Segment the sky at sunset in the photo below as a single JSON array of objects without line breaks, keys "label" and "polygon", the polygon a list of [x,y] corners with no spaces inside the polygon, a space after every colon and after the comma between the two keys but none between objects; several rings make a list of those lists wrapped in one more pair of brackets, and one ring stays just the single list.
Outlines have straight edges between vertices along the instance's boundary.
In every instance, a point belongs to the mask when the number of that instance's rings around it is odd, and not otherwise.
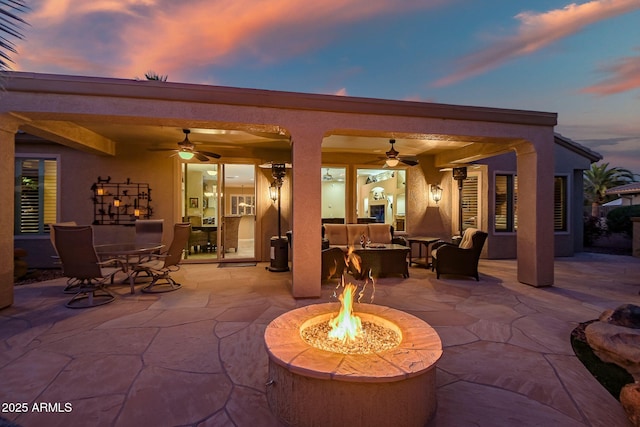
[{"label": "sky at sunset", "polygon": [[13,68],[21,71],[141,79],[148,70],[167,76],[169,81],[252,88],[556,112],[559,116],[556,131],[602,154],[605,162],[640,173],[640,0],[597,0],[572,3],[561,0],[284,0],[26,0],[32,11],[23,16],[30,25],[24,28]]}]

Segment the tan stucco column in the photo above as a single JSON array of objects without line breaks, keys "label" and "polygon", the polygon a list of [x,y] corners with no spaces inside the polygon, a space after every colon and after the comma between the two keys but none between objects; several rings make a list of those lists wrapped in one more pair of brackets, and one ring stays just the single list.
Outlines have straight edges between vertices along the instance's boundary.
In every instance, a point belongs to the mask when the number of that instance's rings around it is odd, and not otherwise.
[{"label": "tan stucco column", "polygon": [[516,147],[517,159],[518,189],[518,212],[517,249],[518,281],[536,287],[552,286],[554,281],[554,246],[553,213],[554,148],[552,132],[540,132],[532,142],[523,142]]},{"label": "tan stucco column", "polygon": [[10,116],[0,115],[0,157],[3,165],[0,169],[0,205],[0,309],[13,305],[13,290],[14,284],[13,275],[14,271],[13,260],[14,244],[13,240],[14,220],[14,182],[15,134],[18,127],[16,122]]},{"label": "tan stucco column", "polygon": [[321,186],[320,173],[322,161],[321,154],[321,148],[323,136],[322,132],[303,128],[298,130],[290,128],[292,136],[292,187],[293,201],[292,222],[293,226],[292,267],[292,295],[296,298],[302,298],[319,297],[321,293]]}]

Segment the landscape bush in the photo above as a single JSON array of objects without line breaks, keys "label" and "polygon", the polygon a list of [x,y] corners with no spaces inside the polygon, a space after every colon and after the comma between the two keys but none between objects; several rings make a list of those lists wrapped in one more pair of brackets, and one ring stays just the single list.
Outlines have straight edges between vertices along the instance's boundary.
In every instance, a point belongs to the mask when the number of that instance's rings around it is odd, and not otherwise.
[{"label": "landscape bush", "polygon": [[598,217],[585,214],[583,220],[584,220],[584,224],[583,243],[585,247],[590,247],[600,237],[605,234],[606,230],[602,226],[600,219]]},{"label": "landscape bush", "polygon": [[631,239],[632,236],[632,229],[633,225],[631,219],[633,217],[640,217],[640,205],[633,205],[631,206],[625,206],[614,209],[607,214],[607,228],[609,233],[622,233]]}]

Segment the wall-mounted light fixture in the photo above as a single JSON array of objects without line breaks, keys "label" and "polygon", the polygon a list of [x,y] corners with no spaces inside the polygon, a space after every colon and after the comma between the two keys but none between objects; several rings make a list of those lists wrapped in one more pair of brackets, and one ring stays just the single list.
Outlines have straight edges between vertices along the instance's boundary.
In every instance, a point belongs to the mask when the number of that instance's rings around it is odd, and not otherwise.
[{"label": "wall-mounted light fixture", "polygon": [[440,200],[442,199],[442,188],[436,184],[432,184],[430,187],[431,196],[434,201],[437,205]]},{"label": "wall-mounted light fixture", "polygon": [[269,193],[269,197],[272,201],[274,204],[278,199],[278,185],[275,179],[271,184],[268,189]]},{"label": "wall-mounted light fixture", "polygon": [[104,189],[105,188],[99,187],[96,190],[96,194],[100,196],[103,196],[105,194]]},{"label": "wall-mounted light fixture", "polygon": [[113,205],[114,207],[118,207],[120,206],[120,202],[121,202],[119,198],[117,197],[116,196],[113,200]]}]

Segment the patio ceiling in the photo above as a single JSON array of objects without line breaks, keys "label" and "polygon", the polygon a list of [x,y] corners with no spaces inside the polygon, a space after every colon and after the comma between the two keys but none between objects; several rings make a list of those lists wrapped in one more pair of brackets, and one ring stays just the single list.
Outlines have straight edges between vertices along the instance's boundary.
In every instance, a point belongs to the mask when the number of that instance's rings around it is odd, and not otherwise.
[{"label": "patio ceiling", "polygon": [[[235,128],[227,129],[216,127],[194,127],[193,124],[185,123],[181,126],[173,126],[130,124],[122,124],[76,121],[35,120],[22,127],[26,133],[74,148],[107,154],[113,154],[118,146],[126,144],[133,144],[145,146],[149,148],[177,148],[176,144],[184,139],[183,128],[191,129],[189,139],[200,148],[223,153],[225,157],[247,157],[252,154],[269,152],[275,150],[289,150],[289,134],[275,126],[260,128],[229,124]],[[447,157],[455,158],[454,153],[470,149],[476,141],[472,138],[452,137],[441,135],[426,135],[385,133],[371,134],[339,131],[324,138],[322,150],[326,153],[369,155],[373,159],[383,155],[390,149],[389,140],[393,137],[396,141],[395,148],[404,156],[439,155],[451,154]],[[30,139],[26,137],[21,137],[23,141]]]}]

